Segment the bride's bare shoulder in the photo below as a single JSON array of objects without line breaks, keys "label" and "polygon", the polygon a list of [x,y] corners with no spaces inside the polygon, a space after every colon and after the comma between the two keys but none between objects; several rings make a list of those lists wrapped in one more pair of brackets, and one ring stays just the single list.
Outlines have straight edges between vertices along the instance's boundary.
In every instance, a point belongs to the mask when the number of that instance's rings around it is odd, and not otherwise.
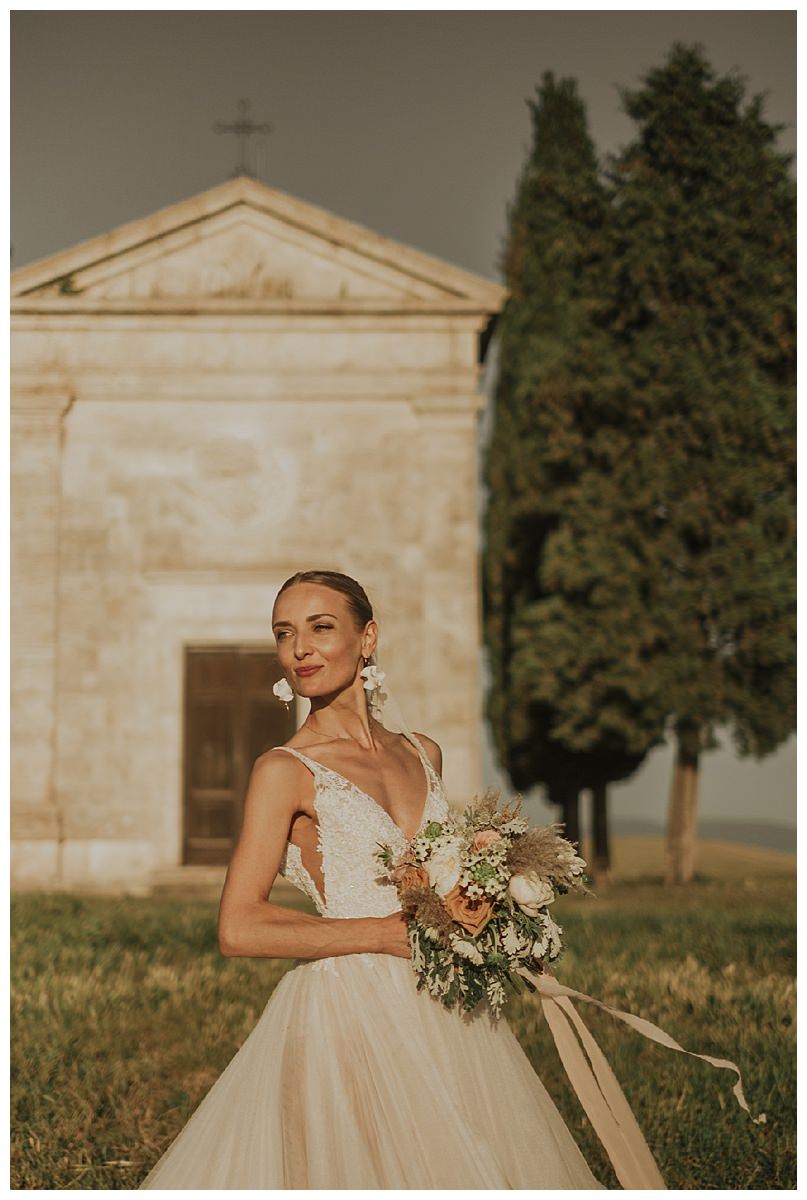
[{"label": "bride's bare shoulder", "polygon": [[299,791],[299,784],[303,782],[304,788],[310,778],[310,770],[293,754],[278,752],[292,747],[290,742],[285,745],[271,748],[258,755],[254,761],[251,774],[261,785],[275,787],[290,787],[295,791]]},{"label": "bride's bare shoulder", "polygon": [[437,742],[423,733],[413,731],[415,735],[422,744],[425,752],[438,774],[442,773],[442,753],[441,748]]},{"label": "bride's bare shoulder", "polygon": [[279,753],[276,747],[259,754],[254,760],[247,785],[244,803],[244,824],[254,826],[256,819],[263,830],[261,822],[270,821],[273,825],[278,822],[286,828],[296,812],[313,812],[313,779],[310,771],[301,761],[291,754]]}]

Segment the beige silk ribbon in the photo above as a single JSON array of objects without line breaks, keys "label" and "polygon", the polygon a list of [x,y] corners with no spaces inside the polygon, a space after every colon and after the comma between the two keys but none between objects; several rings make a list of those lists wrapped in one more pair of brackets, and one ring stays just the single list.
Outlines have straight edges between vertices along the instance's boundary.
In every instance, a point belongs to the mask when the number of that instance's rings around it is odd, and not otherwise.
[{"label": "beige silk ribbon", "polygon": [[[625,1022],[646,1037],[668,1047],[704,1060],[716,1067],[734,1070],[738,1077],[732,1089],[741,1107],[751,1115],[743,1091],[740,1070],[732,1061],[686,1050],[662,1029],[646,1019],[610,1006],[601,1001],[562,984],[551,974],[536,976],[523,966],[518,971],[539,993],[543,1011],[565,1070],[594,1129],[605,1149],[623,1188],[632,1190],[665,1189],[666,1185],[618,1081],[598,1044],[571,1002],[570,996],[594,1004]],[[766,1115],[762,1113],[752,1121],[758,1124],[766,1122]],[[575,1035],[575,1029],[588,1056],[587,1060]]]}]

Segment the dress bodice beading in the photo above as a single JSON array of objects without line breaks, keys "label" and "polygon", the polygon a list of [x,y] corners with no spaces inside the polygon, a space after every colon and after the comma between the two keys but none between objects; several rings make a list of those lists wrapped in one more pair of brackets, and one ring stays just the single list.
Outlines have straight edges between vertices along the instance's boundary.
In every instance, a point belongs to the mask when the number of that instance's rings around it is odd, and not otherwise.
[{"label": "dress bodice beading", "polygon": [[[314,801],[318,829],[317,848],[321,856],[325,903],[304,864],[299,847],[287,841],[278,872],[308,896],[322,916],[336,918],[368,916],[385,916],[400,909],[396,888],[384,875],[375,855],[380,843],[389,844],[395,852],[403,852],[407,844],[406,835],[382,806],[350,780],[292,747],[276,747],[301,759],[314,776]],[[449,813],[444,784],[413,734],[411,740],[417,751],[429,783],[420,830],[430,821],[442,819]]]}]

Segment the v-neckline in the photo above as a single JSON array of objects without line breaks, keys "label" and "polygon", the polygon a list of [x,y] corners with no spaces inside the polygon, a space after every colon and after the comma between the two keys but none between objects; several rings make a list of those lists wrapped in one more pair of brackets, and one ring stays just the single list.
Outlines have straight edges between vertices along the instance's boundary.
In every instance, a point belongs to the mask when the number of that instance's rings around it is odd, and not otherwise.
[{"label": "v-neckline", "polygon": [[390,823],[401,835],[407,842],[411,842],[421,830],[426,820],[432,793],[432,780],[424,761],[424,756],[419,747],[413,741],[409,743],[415,746],[416,752],[426,780],[427,788],[419,825],[410,838],[398,823],[384,806],[357,784],[338,771],[305,754],[294,747],[278,747],[278,749],[290,750],[299,755],[315,766],[337,777],[347,784],[364,797],[387,817]]}]

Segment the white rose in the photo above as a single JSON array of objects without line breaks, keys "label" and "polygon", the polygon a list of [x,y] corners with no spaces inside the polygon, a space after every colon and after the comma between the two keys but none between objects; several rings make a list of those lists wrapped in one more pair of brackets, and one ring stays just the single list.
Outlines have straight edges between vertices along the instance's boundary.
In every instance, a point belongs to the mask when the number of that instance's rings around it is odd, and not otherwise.
[{"label": "white rose", "polygon": [[430,883],[440,896],[444,896],[456,885],[459,880],[461,870],[460,853],[461,844],[459,839],[451,839],[446,841],[440,846],[435,848],[425,864]]},{"label": "white rose", "polygon": [[515,874],[511,877],[508,887],[509,893],[523,912],[530,916],[535,917],[541,908],[554,901],[555,897],[552,885],[546,881],[542,880],[533,872]]}]

